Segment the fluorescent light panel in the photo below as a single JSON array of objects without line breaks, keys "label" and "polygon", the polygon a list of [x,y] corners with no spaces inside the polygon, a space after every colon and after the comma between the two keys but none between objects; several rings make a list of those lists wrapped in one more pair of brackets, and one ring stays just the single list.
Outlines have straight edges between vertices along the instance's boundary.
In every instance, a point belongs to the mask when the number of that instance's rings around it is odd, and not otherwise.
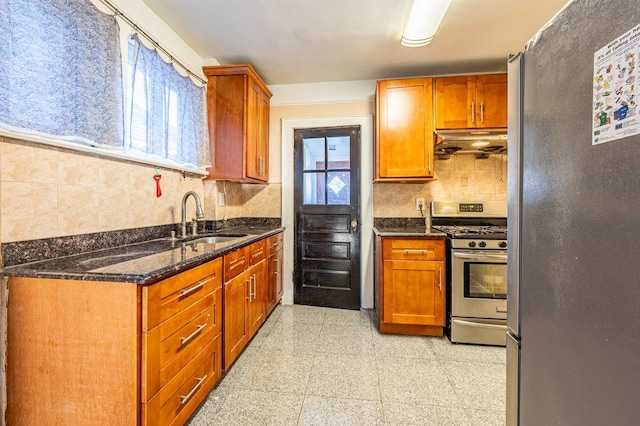
[{"label": "fluorescent light panel", "polygon": [[406,47],[420,47],[425,46],[431,42],[452,0],[414,0],[406,27],[401,40],[401,44]]}]

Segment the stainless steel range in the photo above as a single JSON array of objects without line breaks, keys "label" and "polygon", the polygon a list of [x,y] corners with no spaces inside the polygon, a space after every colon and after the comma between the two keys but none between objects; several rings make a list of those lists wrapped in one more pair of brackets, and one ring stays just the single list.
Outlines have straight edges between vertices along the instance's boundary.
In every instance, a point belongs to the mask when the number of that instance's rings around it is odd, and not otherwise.
[{"label": "stainless steel range", "polygon": [[432,228],[447,233],[447,311],[448,311],[446,332],[451,342],[506,346],[506,324],[507,312],[506,305],[507,283],[507,203],[494,201],[474,202],[443,202],[433,201],[431,205],[431,218]]}]

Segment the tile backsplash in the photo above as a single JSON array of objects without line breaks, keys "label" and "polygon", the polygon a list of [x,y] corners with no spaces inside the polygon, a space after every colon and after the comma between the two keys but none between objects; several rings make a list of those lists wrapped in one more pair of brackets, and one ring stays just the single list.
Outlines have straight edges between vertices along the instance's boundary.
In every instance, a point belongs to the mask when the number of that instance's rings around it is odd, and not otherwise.
[{"label": "tile backsplash", "polygon": [[[180,222],[182,197],[188,191],[194,191],[201,196],[206,220],[222,220],[225,216],[230,219],[241,217],[281,217],[281,184],[252,185],[229,182],[203,180],[201,176],[193,175],[182,176],[181,172],[161,169],[161,197],[156,197],[155,168],[151,166],[23,141],[0,137],[0,241],[4,243],[172,224]],[[195,203],[190,198],[187,202],[187,220],[195,217]],[[218,202],[218,193],[227,190],[224,207]]]},{"label": "tile backsplash", "polygon": [[464,200],[481,201],[506,200],[507,194],[507,154],[494,154],[485,159],[478,159],[473,155],[452,155],[449,160],[435,160],[435,176],[437,180],[425,183],[378,183],[373,185],[373,193],[374,217],[420,217],[420,212],[415,209],[415,197],[424,197],[427,205],[434,200],[446,200],[459,201]]}]

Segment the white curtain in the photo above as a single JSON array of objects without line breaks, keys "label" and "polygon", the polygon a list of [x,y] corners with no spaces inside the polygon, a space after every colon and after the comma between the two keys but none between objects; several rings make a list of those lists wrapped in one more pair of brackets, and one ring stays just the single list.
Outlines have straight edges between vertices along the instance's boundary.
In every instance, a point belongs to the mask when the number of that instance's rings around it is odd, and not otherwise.
[{"label": "white curtain", "polygon": [[124,129],[122,66],[117,23],[114,17],[101,12],[88,0],[0,0],[0,91],[0,126],[14,131],[56,137],[64,140],[102,147],[122,149],[124,142]]},{"label": "white curtain", "polygon": [[127,107],[128,114],[127,133],[127,149],[144,153],[148,156],[166,159],[179,164],[200,167],[210,164],[206,109],[206,93],[204,87],[198,87],[190,78],[180,75],[172,64],[165,62],[156,51],[148,48],[140,41],[137,35],[132,35],[129,41]]}]

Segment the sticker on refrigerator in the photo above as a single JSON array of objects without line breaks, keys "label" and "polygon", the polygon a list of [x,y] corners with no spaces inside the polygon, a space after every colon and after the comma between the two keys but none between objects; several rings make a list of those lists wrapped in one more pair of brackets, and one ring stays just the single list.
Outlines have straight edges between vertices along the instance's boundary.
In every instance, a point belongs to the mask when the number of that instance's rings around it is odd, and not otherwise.
[{"label": "sticker on refrigerator", "polygon": [[640,24],[594,53],[592,139],[592,146],[634,135],[640,134],[640,111],[637,104],[640,93],[637,65],[640,52]]}]

